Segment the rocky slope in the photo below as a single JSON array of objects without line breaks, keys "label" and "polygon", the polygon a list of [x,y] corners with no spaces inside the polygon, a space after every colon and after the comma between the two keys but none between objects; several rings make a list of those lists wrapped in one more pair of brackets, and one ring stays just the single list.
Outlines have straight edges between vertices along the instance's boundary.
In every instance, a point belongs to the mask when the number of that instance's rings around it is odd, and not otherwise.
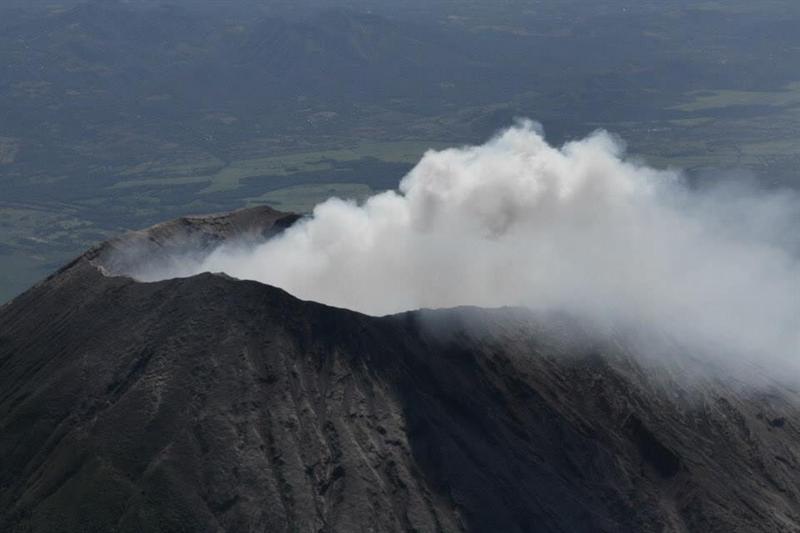
[{"label": "rocky slope", "polygon": [[[800,531],[800,412],[797,392],[773,383],[752,390],[721,374],[699,372],[687,358],[656,362],[645,357],[646,346],[613,336],[597,338],[567,318],[541,318],[521,309],[420,311],[380,319],[297,299],[277,288],[212,274],[145,284],[119,274],[190,238],[212,245],[238,234],[269,235],[295,219],[264,208],[223,216],[176,221],[99,246],[0,309],[0,530],[17,532],[90,531],[148,532],[353,531],[698,531]],[[138,254],[116,254],[135,243]]]}]

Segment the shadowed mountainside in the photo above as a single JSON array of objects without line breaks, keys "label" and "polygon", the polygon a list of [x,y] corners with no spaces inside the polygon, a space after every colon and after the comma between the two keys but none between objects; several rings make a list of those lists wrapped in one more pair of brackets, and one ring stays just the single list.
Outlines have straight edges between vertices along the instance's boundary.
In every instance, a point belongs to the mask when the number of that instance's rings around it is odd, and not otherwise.
[{"label": "shadowed mountainside", "polygon": [[105,264],[114,251],[137,242],[144,258],[186,238],[201,238],[210,245],[243,233],[269,235],[295,219],[264,207],[223,216],[179,220],[129,235],[92,250],[0,309],[0,530],[7,531],[653,531],[800,531],[800,436],[797,393],[777,385],[750,391],[723,377],[696,371],[687,360],[645,364],[640,345],[617,338],[597,339],[568,318],[542,318],[521,309],[420,311],[379,318],[299,300],[276,288],[211,273],[147,284],[103,274],[124,272],[130,264]]}]

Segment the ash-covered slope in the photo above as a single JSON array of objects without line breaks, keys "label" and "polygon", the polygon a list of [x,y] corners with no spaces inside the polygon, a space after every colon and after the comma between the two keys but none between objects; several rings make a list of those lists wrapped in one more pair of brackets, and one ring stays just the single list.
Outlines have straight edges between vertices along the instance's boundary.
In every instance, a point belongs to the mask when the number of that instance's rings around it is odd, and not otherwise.
[{"label": "ash-covered slope", "polygon": [[527,311],[467,309],[419,312],[376,318],[299,300],[276,288],[213,274],[151,283],[113,275],[131,266],[107,263],[135,239],[143,246],[129,260],[157,260],[157,251],[191,236],[212,244],[243,232],[267,234],[294,220],[269,209],[218,217],[177,221],[96,248],[0,309],[0,531],[78,531],[571,531],[800,531],[800,410],[796,393],[779,387],[746,389],[720,376],[700,374],[686,362],[645,363],[634,351],[643,350],[618,338],[594,339],[569,319],[542,320]]}]

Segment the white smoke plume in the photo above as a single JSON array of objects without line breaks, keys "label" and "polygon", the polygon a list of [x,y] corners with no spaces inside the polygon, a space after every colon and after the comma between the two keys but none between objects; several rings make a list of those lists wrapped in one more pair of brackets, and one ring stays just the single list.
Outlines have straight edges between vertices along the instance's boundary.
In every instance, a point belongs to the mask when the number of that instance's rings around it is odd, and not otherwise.
[{"label": "white smoke plume", "polygon": [[299,297],[377,315],[425,307],[480,306],[525,306],[544,311],[561,311],[601,322],[655,325],[673,335],[732,351],[795,360],[800,354],[800,266],[797,242],[800,214],[796,195],[786,192],[770,192],[742,186],[696,190],[686,186],[679,172],[654,170],[625,157],[622,143],[604,131],[557,148],[546,143],[536,124],[525,121],[481,145],[428,152],[395,190],[375,195],[361,205],[333,198],[317,206],[310,218],[289,229],[283,235],[255,247],[223,246],[203,260],[166,272],[151,272],[140,277],[154,279],[211,271],[278,286]]}]

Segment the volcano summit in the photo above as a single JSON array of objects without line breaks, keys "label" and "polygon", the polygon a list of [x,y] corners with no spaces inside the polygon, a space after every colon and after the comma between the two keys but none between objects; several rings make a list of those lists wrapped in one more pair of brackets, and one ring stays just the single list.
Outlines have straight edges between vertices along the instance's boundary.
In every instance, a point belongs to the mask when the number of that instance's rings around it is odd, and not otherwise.
[{"label": "volcano summit", "polygon": [[647,343],[625,333],[596,332],[578,320],[516,308],[416,311],[377,318],[302,300],[271,286],[210,273],[146,283],[119,274],[140,263],[164,260],[164,253],[189,241],[195,251],[232,239],[264,239],[291,225],[297,218],[263,207],[227,215],[182,219],[118,238],[90,251],[0,309],[0,530],[19,532],[84,531],[154,532],[345,531],[704,531],[800,531],[800,401],[796,390],[766,377],[757,386],[676,348],[672,357],[651,357]]}]

